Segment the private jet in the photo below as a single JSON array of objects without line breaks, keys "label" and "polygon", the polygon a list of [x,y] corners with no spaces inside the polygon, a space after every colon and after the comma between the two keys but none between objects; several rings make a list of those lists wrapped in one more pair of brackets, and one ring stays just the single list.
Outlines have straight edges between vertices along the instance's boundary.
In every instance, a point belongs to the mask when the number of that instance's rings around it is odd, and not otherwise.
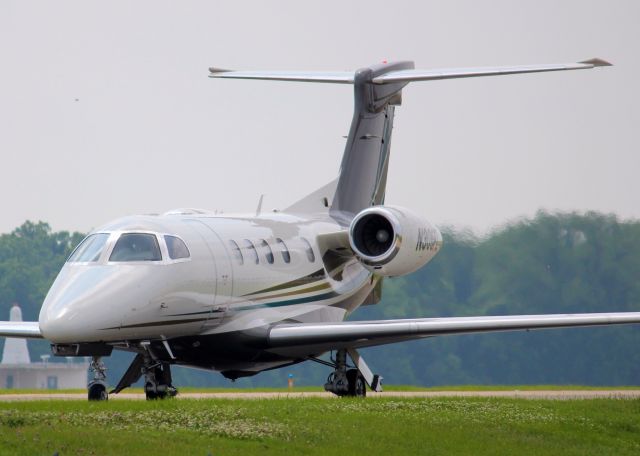
[{"label": "private jet", "polygon": [[[354,85],[355,109],[337,179],[282,210],[231,216],[194,209],[177,209],[161,215],[130,216],[116,220],[90,233],[72,252],[52,285],[42,305],[38,322],[0,322],[0,336],[50,340],[53,356],[91,356],[92,379],[88,385],[88,400],[105,400],[142,379],[147,399],[172,398],[177,392],[172,382],[171,365],[177,365],[217,371],[231,380],[306,361],[318,362],[331,368],[324,389],[339,396],[365,396],[367,390],[382,391],[382,376],[373,373],[359,352],[361,348],[444,335],[584,326],[640,323],[640,312],[493,316],[406,319],[377,321],[346,321],[359,306],[379,303],[384,278],[407,275],[428,263],[442,249],[442,234],[431,222],[407,208],[384,204],[394,115],[404,89],[410,82],[571,70],[586,70],[610,65],[605,60],[593,59],[575,63],[504,67],[420,70],[411,61],[385,62],[350,72],[237,71],[210,68],[211,79],[248,79],[346,84]],[[131,365],[113,389],[109,392],[103,359],[116,349],[134,353]]]}]

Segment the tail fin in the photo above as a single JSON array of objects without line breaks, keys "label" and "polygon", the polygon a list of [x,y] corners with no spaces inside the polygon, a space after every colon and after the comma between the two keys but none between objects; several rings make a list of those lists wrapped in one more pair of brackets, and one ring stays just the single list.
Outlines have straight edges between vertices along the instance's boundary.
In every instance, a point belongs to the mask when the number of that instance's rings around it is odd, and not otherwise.
[{"label": "tail fin", "polygon": [[398,62],[373,66],[356,71],[354,78],[354,114],[341,165],[337,188],[330,211],[333,217],[348,224],[355,214],[367,207],[384,203],[395,106],[401,104],[401,90],[409,81],[403,81],[379,84],[374,83],[375,79],[387,74],[415,69],[413,62]]},{"label": "tail fin", "polygon": [[384,203],[395,105],[400,105],[402,88],[412,81],[420,81],[568,70],[587,69],[611,65],[602,59],[591,59],[577,63],[479,68],[446,69],[438,70],[416,70],[411,61],[378,64],[352,72],[294,72],[272,71],[233,71],[210,67],[210,77],[219,78],[254,79],[354,84],[355,105],[354,114],[340,170],[336,191],[330,209],[331,215],[342,223],[348,224],[353,217],[364,208]]}]

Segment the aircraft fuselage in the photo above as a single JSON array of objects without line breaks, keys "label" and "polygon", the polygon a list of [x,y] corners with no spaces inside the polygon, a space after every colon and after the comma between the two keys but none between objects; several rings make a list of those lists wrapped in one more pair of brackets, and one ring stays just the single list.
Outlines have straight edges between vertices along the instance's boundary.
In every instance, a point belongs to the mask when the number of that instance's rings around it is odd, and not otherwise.
[{"label": "aircraft fuselage", "polygon": [[[39,321],[43,336],[55,344],[88,343],[126,344],[149,340],[156,356],[167,361],[219,370],[257,371],[295,361],[295,356],[265,351],[265,335],[272,324],[284,322],[312,323],[341,321],[365,301],[377,299],[372,292],[379,279],[351,255],[345,261],[324,262],[317,240],[323,234],[347,230],[325,214],[305,218],[281,213],[271,213],[260,216],[228,216],[194,213],[158,216],[138,216],[119,219],[92,232],[105,235],[104,245],[91,261],[69,261],[62,268],[42,306]],[[126,261],[116,258],[116,244],[123,234],[149,235],[156,240],[162,258]],[[190,254],[187,258],[171,259],[167,235],[183,240]],[[431,242],[441,241],[440,233],[433,229]],[[334,264],[329,271],[326,264]]]}]

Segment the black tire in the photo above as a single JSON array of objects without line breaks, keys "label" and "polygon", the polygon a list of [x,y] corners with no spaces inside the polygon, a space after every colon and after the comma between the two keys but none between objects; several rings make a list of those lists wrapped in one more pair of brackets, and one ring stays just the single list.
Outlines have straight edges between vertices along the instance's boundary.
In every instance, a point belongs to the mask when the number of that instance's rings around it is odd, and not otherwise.
[{"label": "black tire", "polygon": [[363,377],[357,369],[349,369],[346,374],[348,381],[348,396],[353,397],[366,397],[366,385],[365,381]]},{"label": "black tire", "polygon": [[159,399],[161,400],[175,397],[178,393],[176,389],[170,386],[166,389],[158,391],[154,391],[153,386],[150,382],[145,387],[145,394],[147,400],[154,400]]},{"label": "black tire", "polygon": [[153,390],[153,386],[150,382],[145,385],[144,391],[145,391],[146,400],[155,400],[159,398],[159,394],[155,391]]},{"label": "black tire", "polygon": [[89,385],[88,392],[88,401],[104,401],[108,400],[108,395],[106,387],[103,383],[94,383]]}]

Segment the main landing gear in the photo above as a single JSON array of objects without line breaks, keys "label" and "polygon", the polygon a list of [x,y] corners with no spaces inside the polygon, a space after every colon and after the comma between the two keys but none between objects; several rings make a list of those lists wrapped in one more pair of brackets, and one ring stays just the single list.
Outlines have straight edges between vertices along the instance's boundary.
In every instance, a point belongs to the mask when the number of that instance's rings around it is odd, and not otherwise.
[{"label": "main landing gear", "polygon": [[169,363],[164,362],[154,359],[148,350],[136,356],[118,384],[110,393],[118,393],[139,380],[144,374],[144,391],[147,400],[162,399],[173,397],[177,395],[178,391],[172,384],[172,377]]},{"label": "main landing gear", "polygon": [[145,382],[144,389],[147,400],[162,399],[169,397],[175,397],[177,394],[177,389],[172,386],[172,381],[170,367],[169,363],[156,363],[144,367]]},{"label": "main landing gear", "polygon": [[93,356],[89,368],[93,373],[93,380],[88,383],[88,401],[104,401],[108,400],[107,386],[106,381],[106,368],[100,356]]},{"label": "main landing gear", "polygon": [[[378,392],[382,391],[381,381],[382,377],[373,374],[363,359],[355,349],[341,349],[336,352],[335,363],[328,363],[314,358],[315,361],[332,366],[334,370],[329,376],[324,386],[325,390],[342,397],[366,397],[367,385],[374,391]],[[355,365],[355,368],[347,368],[347,352]]]}]

